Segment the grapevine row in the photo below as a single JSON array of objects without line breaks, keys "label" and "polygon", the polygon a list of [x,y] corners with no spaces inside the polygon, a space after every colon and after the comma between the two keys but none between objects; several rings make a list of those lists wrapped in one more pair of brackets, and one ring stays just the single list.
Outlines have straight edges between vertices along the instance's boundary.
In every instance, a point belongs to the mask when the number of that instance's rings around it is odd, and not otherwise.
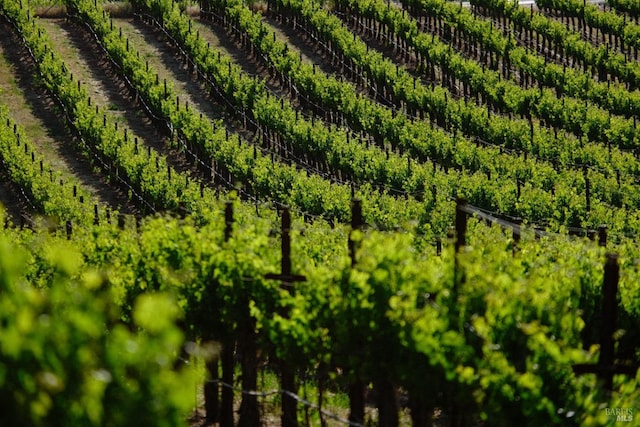
[{"label": "grapevine row", "polygon": [[[160,168],[156,164],[156,175]],[[576,215],[573,215],[573,217],[572,221],[576,221],[574,220],[577,219]],[[171,175],[171,173],[169,170],[167,173],[167,176]],[[615,221],[607,221],[605,222],[611,223],[615,223]],[[564,191],[563,191],[562,192],[566,194],[572,194]],[[474,199],[472,196],[470,199],[475,201],[477,198]],[[132,151],[135,151],[135,144],[133,144],[134,146]],[[473,187],[478,189],[481,187],[479,186],[477,187]],[[171,195],[171,192],[167,192],[167,194]],[[195,192],[197,190],[195,189],[191,190]],[[487,190],[485,189],[481,190],[484,192]],[[532,214],[534,215],[538,213],[536,212]],[[177,181],[182,181],[181,179]],[[577,206],[579,207],[580,205],[578,204]],[[594,202],[594,206],[596,205]],[[525,190],[526,192],[526,187]],[[574,197],[576,196],[571,196]],[[552,215],[547,215],[550,216]],[[126,136],[125,137],[126,139]],[[168,180],[169,182],[169,179]],[[186,179],[185,180],[186,182]]]},{"label": "grapevine row", "polygon": [[[238,22],[245,22],[248,20],[247,16],[252,16],[250,15],[244,14],[242,19],[237,19]],[[254,25],[255,30],[250,31],[253,33],[258,31],[257,28],[260,28],[260,24]],[[296,57],[295,55],[289,55],[288,58],[289,59],[293,61]],[[265,38],[265,40],[268,40],[268,38]]]},{"label": "grapevine row", "polygon": [[[627,19],[627,15],[621,15],[611,11],[605,11],[596,5],[590,4],[574,0],[543,0],[536,3],[538,7],[547,14],[559,14],[564,22],[574,31],[578,30],[585,34],[587,39],[598,42],[600,36],[610,46],[630,56],[633,47],[634,56],[637,60],[637,53],[640,48],[640,26]],[[595,36],[592,34],[595,27]],[[578,24],[574,21],[578,18]]]},{"label": "grapevine row", "polygon": [[[51,237],[21,235],[24,247],[55,256],[10,263],[13,246],[0,230],[0,259],[4,259],[0,291],[0,360],[9,366],[0,388],[1,401],[12,403],[0,413],[2,424],[17,425],[11,414],[35,408],[45,424],[86,425],[179,425],[192,382],[175,368],[183,337],[199,342],[222,341],[228,350],[237,339],[244,391],[256,389],[258,352],[297,371],[317,370],[319,379],[331,375],[341,387],[371,383],[379,397],[379,422],[391,426],[398,425],[396,390],[408,393],[414,425],[426,425],[437,408],[450,415],[454,424],[469,425],[490,419],[512,424],[559,425],[600,425],[608,421],[600,405],[631,408],[638,400],[637,378],[617,379],[611,397],[599,389],[594,376],[575,377],[571,365],[592,362],[597,355],[591,333],[598,325],[595,315],[602,279],[603,250],[577,241],[524,238],[513,255],[511,239],[472,221],[468,235],[470,246],[456,254],[448,247],[441,258],[416,248],[416,236],[404,233],[352,233],[353,257],[348,257],[345,228],[296,223],[294,228],[292,271],[307,276],[291,294],[264,276],[279,269],[273,218],[257,218],[250,207],[237,203],[235,221],[218,214],[222,206],[211,199],[200,205],[188,198],[181,199],[206,219],[155,218],[147,221],[139,234],[115,231],[88,233],[83,240],[66,243]],[[619,344],[627,346],[624,355],[636,355],[639,282],[632,258],[637,249],[626,254],[621,297],[621,329],[628,331]],[[74,114],[91,122],[83,126],[85,137],[99,130],[104,117],[88,115],[94,109],[78,94],[79,101],[65,103]],[[258,424],[260,415],[254,397],[245,394],[240,414],[241,424]],[[64,72],[43,74],[59,80],[44,79],[49,86],[60,83],[62,92],[76,90],[77,85]],[[149,161],[151,174],[165,180],[186,179],[167,168],[167,177]],[[46,286],[43,292],[23,292],[26,277]],[[105,33],[128,59],[126,42],[112,31]],[[164,99],[164,89],[150,71],[149,84]],[[120,305],[131,323],[123,326],[113,305]],[[158,295],[156,291],[171,292],[179,304]],[[174,325],[181,312],[184,316],[182,333]],[[132,78],[146,69],[143,65],[126,74]],[[160,107],[175,106],[172,94]],[[26,29],[25,39],[43,40]],[[132,139],[123,135],[116,143],[124,146]],[[186,116],[191,111],[185,106],[174,110]],[[202,130],[212,128],[208,122],[197,122]],[[107,280],[95,272],[108,269]],[[18,396],[15,404],[4,396]],[[175,130],[189,135],[172,121]],[[79,11],[86,5],[74,3]]]},{"label": "grapevine row", "polygon": [[[542,158],[569,157],[568,163],[587,164],[594,162],[604,168],[610,167],[611,161],[604,161],[602,156],[583,158],[580,153],[598,148],[590,147],[583,151],[577,147],[578,141],[560,135],[559,140],[557,131],[551,133],[535,125],[536,133],[530,116],[529,123],[523,120],[515,122],[506,118],[485,116],[480,108],[468,105],[466,101],[450,101],[444,91],[432,96],[437,92],[419,85],[418,90],[412,89],[411,82],[400,69],[402,77],[398,77],[399,70],[386,61],[382,63],[378,55],[365,53],[366,47],[360,40],[358,43],[349,41],[337,46],[338,49],[349,52],[368,67],[377,70],[384,76],[385,85],[394,85],[395,90],[404,94],[415,94],[421,107],[428,111],[432,104],[436,109],[435,115],[440,124],[443,120],[446,127],[462,128],[464,132],[473,135],[480,135],[490,143],[507,147],[514,147],[533,152]],[[344,41],[347,32],[316,7],[311,7],[305,14],[312,14],[316,12],[323,17],[322,24],[314,24],[315,29],[321,34],[332,33],[326,37]],[[543,147],[547,148],[553,146],[553,154],[544,151]],[[559,116],[567,115],[567,109],[563,109]],[[625,155],[628,161],[637,162]],[[416,106],[417,111],[424,111]],[[606,157],[604,148],[602,154]],[[581,112],[586,110],[581,107]],[[580,141],[580,147],[584,142]]]},{"label": "grapevine row", "polygon": [[[226,15],[231,22],[219,17],[215,12],[205,12],[206,16],[213,17],[243,37],[248,37],[251,42],[251,50],[257,49],[269,58],[264,61],[276,69],[282,78],[286,77],[296,84],[295,93],[311,97],[326,108],[338,110],[353,128],[364,130],[373,135],[380,145],[387,140],[393,148],[399,148],[421,161],[432,159],[445,166],[475,170],[480,169],[490,173],[497,170],[503,173],[513,166],[513,156],[498,155],[496,149],[479,149],[480,141],[484,145],[489,144],[476,138],[477,149],[466,140],[455,135],[448,135],[426,123],[421,121],[405,120],[403,115],[395,113],[362,97],[355,96],[355,88],[348,84],[315,72],[315,68],[304,64],[296,57],[287,53],[285,44],[273,41],[266,31],[262,32],[258,30],[263,25],[257,15],[252,15],[248,9],[240,4],[226,3],[216,5],[218,10]],[[537,153],[536,157],[549,157],[550,162],[556,157],[565,157],[561,143],[551,145],[548,134],[546,139],[538,137],[531,141],[531,147],[523,146],[525,159],[528,151]],[[574,146],[569,151],[576,155],[569,162],[575,161],[580,169],[593,162],[606,168],[612,164],[610,160],[604,161],[604,156],[589,156],[588,160],[580,156],[580,149]],[[444,112],[445,120],[450,116],[457,116],[463,107],[461,103],[450,103]],[[452,138],[458,148],[455,152],[443,149],[451,145]],[[637,162],[629,156],[624,154],[624,162],[631,161],[630,165]],[[443,97],[434,101],[446,104],[446,91]],[[500,130],[500,143],[505,137],[505,129]],[[510,146],[522,147],[517,142],[509,141]],[[617,158],[620,153],[615,151],[611,155]],[[512,169],[522,169],[519,164]],[[482,120],[485,130],[488,125]],[[505,149],[509,151],[519,152],[519,150]]]},{"label": "grapevine row", "polygon": [[[559,97],[564,94],[594,103],[613,113],[629,117],[636,117],[640,112],[640,93],[636,91],[629,91],[617,84],[611,85],[611,81],[603,82],[594,81],[589,74],[573,68],[548,62],[546,58],[516,44],[511,33],[506,37],[500,29],[494,27],[493,22],[482,19],[466,9],[441,0],[430,0],[410,1],[404,0],[403,4],[419,21],[423,27],[427,24],[433,27],[432,21],[438,19],[466,35],[465,51],[486,63],[488,55],[492,63],[494,55],[500,58],[507,58],[514,71],[509,74],[526,87],[533,86],[536,82],[550,88],[556,88],[556,93]],[[445,26],[444,34],[450,33]]]},{"label": "grapevine row", "polygon": [[[460,181],[458,189],[458,194],[464,194],[467,199],[473,201],[472,203],[485,207],[493,207],[496,202],[509,202],[499,194],[504,194],[504,187],[499,190],[494,186],[496,181],[487,179],[483,174],[479,176],[476,174],[469,180]],[[188,21],[186,17],[182,17],[183,22],[182,27],[183,34],[179,34],[177,30],[172,31],[172,35],[178,40],[184,39],[183,43],[185,50],[195,52],[203,52],[203,50],[197,48],[198,36],[193,37],[188,37]],[[199,70],[206,70],[214,67],[217,61],[215,53],[208,53],[204,50],[205,59],[200,61],[194,57],[194,63]],[[180,15],[174,12],[173,14],[169,13],[165,10],[162,16],[163,20],[163,25],[170,29],[179,25],[174,22],[180,19]],[[540,197],[540,193],[525,184],[523,187],[523,193],[525,188],[530,198],[534,193],[538,194],[535,198]],[[156,4],[151,4],[148,9],[157,8],[158,13],[163,10]],[[524,197],[518,201],[520,208],[525,206],[526,202]],[[504,212],[512,212],[504,209],[504,205],[498,205],[498,209]],[[528,210],[526,214],[538,215],[535,211]],[[485,185],[481,188],[476,186],[476,184],[481,182]],[[208,64],[206,59],[208,55],[213,64]],[[481,191],[480,193],[474,192],[473,187]],[[495,196],[491,196],[489,191],[494,191]],[[412,169],[418,169],[418,166],[412,166]],[[439,193],[442,187],[437,187]],[[578,179],[583,178],[579,175]],[[526,218],[532,218],[530,215]]]},{"label": "grapevine row", "polygon": [[[453,414],[466,414],[464,424],[471,424],[476,417],[497,417],[514,422],[525,417],[544,425],[566,425],[574,420],[567,412],[576,413],[575,425],[601,422],[600,403],[629,402],[637,396],[617,381],[611,402],[598,388],[594,377],[574,375],[571,364],[592,362],[598,353],[587,349],[593,343],[590,331],[594,329],[602,276],[603,249],[563,238],[538,240],[525,236],[519,244],[520,255],[513,256],[508,248],[512,242],[499,231],[471,221],[467,235],[470,248],[456,255],[448,247],[441,259],[415,250],[411,235],[371,232],[355,237],[356,250],[353,263],[347,253],[345,233],[305,226],[304,235],[294,226],[292,246],[292,272],[304,274],[306,281],[295,284],[295,295],[281,289],[277,281],[266,280],[263,275],[277,271],[278,256],[274,254],[273,219],[258,219],[237,203],[239,213],[227,238],[228,219],[219,215],[198,228],[190,219],[158,218],[146,222],[137,237],[125,234],[112,239],[119,244],[104,245],[105,235],[97,233],[77,242],[74,252],[83,254],[79,269],[111,267],[112,290],[126,314],[139,322],[135,301],[145,293],[161,291],[173,294],[184,311],[187,339],[217,340],[226,344],[238,339],[244,390],[251,366],[259,348],[265,358],[276,356],[292,368],[302,370],[319,368],[325,372],[340,373],[336,380],[345,388],[354,377],[371,384],[383,397],[379,406],[392,413],[399,409],[386,394],[401,387],[410,397],[414,424],[436,407]],[[620,327],[632,334],[637,312],[637,272],[629,271],[624,281]],[[158,306],[143,327],[151,333],[161,331],[157,317],[163,310]],[[239,415],[245,423],[250,415],[244,404]],[[43,259],[36,266],[45,271],[49,260]],[[499,272],[497,280],[487,272]]]},{"label": "grapevine row", "polygon": [[[528,11],[516,4],[502,0],[473,0],[471,3],[475,10],[483,14],[507,23],[512,29],[514,34],[522,35],[522,40],[532,40],[535,44],[535,48],[542,53],[547,52],[551,58],[560,58],[572,67],[578,66],[585,72],[589,71],[601,81],[605,81],[616,78],[625,84],[628,90],[634,90],[638,89],[637,81],[640,76],[640,64],[621,54],[616,53],[607,46],[596,47],[582,39],[581,35],[570,30],[563,24],[545,16],[538,12]],[[566,55],[570,58],[572,62],[566,62]]]},{"label": "grapevine row", "polygon": [[[78,180],[70,176],[65,180],[59,171],[55,171],[47,164],[42,155],[37,152],[37,147],[28,140],[23,131],[10,119],[8,107],[3,105],[0,110],[0,161],[12,180],[20,187],[27,197],[41,213],[62,223],[69,221],[78,224],[89,225],[94,218],[93,213],[94,206],[98,206],[98,202],[85,190]],[[106,212],[106,208],[101,207],[99,212]]]},{"label": "grapevine row", "polygon": [[638,22],[638,16],[640,16],[640,3],[636,0],[607,0],[606,3],[618,11],[625,13],[631,16],[635,17],[636,25]]},{"label": "grapevine row", "polygon": [[[177,362],[183,335],[176,325],[180,312],[169,294],[148,295],[139,299],[134,310],[135,320],[128,326],[121,321],[119,308],[113,298],[110,280],[119,278],[102,276],[84,263],[81,245],[50,236],[46,230],[37,230],[33,233],[8,231],[0,230],[0,256],[4,262],[0,274],[0,364],[3,373],[0,379],[0,398],[3,408],[0,414],[0,424],[15,426],[78,425],[89,427],[105,425],[132,426],[141,422],[160,427],[174,427],[184,423],[184,415],[193,404],[188,392],[195,384],[193,371],[186,366],[172,371],[166,366]],[[87,235],[110,239],[99,228],[89,228]]]},{"label": "grapevine row", "polygon": [[[439,41],[435,36],[420,32],[416,21],[405,16],[405,11],[380,0],[367,2],[344,1],[336,3],[351,17],[356,20],[362,17],[373,18],[394,35],[404,40],[415,50],[419,57],[437,65],[461,85],[464,93],[481,94],[484,101],[495,107],[499,111],[514,113],[523,117],[536,117],[551,126],[567,130],[579,136],[585,135],[590,141],[604,141],[625,148],[637,146],[638,134],[634,120],[617,117],[612,117],[611,114],[594,106],[585,106],[583,101],[558,94],[548,90],[530,88],[525,90],[511,80],[502,79],[500,72],[486,69],[474,61],[464,58],[451,49],[451,46]],[[510,57],[506,51],[503,66],[510,68]],[[563,113],[570,110],[571,114]]]},{"label": "grapevine row", "polygon": [[[202,204],[199,193],[204,190],[178,174],[168,166],[165,158],[160,156],[150,149],[145,151],[139,146],[137,138],[129,137],[126,129],[117,130],[117,124],[110,124],[105,108],[92,105],[85,89],[79,82],[74,81],[64,64],[51,47],[51,43],[45,31],[39,27],[30,10],[13,1],[5,1],[1,4],[3,13],[14,25],[32,54],[43,83],[65,110],[71,125],[83,139],[116,181],[126,183],[131,197],[138,197],[150,211],[163,208],[177,210],[182,199]],[[171,180],[172,175],[177,178]]]},{"label": "grapevine row", "polygon": [[[192,109],[176,107],[170,88],[164,89],[161,84],[153,83],[154,72],[146,67],[132,48],[127,49],[128,42],[102,18],[102,11],[90,2],[73,2],[73,7],[89,22],[113,60],[119,64],[143,99],[154,95],[158,98],[150,104],[157,114],[166,119],[188,144],[216,161],[231,172],[233,176],[243,181],[252,191],[261,196],[265,195],[284,204],[289,204],[313,215],[323,215],[329,220],[347,221],[350,201],[350,189],[343,185],[332,185],[329,181],[313,176],[308,176],[305,170],[297,170],[295,166],[280,165],[242,141],[239,137],[231,139],[224,128],[211,126]],[[366,212],[367,221],[385,227],[402,224],[410,218],[422,217],[433,208],[448,209],[446,198],[427,206],[410,198],[405,199],[395,198],[370,189],[364,184],[357,193],[367,201]],[[257,84],[253,79],[245,80],[247,92],[241,92],[229,85],[236,80],[236,70],[221,64],[216,62],[228,83],[223,85],[226,95],[236,94],[241,97],[251,98]],[[395,172],[390,167],[389,182],[401,182],[408,170],[415,169],[404,160],[401,167],[397,162]],[[351,148],[343,146],[343,153],[335,153],[353,161],[354,166],[370,161],[357,152],[358,159],[354,159]],[[376,167],[387,160],[383,152],[372,158]],[[267,107],[280,109],[280,103],[272,99],[263,99]],[[322,142],[322,138],[310,139],[308,133],[311,125],[303,127],[305,140]],[[150,85],[146,88],[141,76],[145,76]],[[324,138],[329,138],[329,129],[323,129]],[[339,162],[349,164],[344,158],[337,158]],[[369,173],[365,167],[361,167],[362,173]],[[431,180],[427,174],[420,180]],[[312,129],[319,129],[318,124]]]},{"label": "grapevine row", "polygon": [[[10,9],[10,4],[5,6],[5,11],[13,12],[24,20],[23,31],[28,32],[25,39],[34,43],[31,47],[34,52],[43,54],[40,69],[50,90],[59,95],[68,110],[74,111],[76,116],[75,125],[85,138],[95,143],[107,163],[115,170],[114,175],[126,178],[138,192],[153,205],[178,209],[183,201],[191,205],[186,207],[189,211],[202,212],[207,203],[202,201],[212,197],[211,192],[200,184],[200,188],[185,176],[180,176],[167,165],[165,159],[148,150],[146,156],[135,140],[127,137],[127,132],[116,132],[114,127],[107,126],[106,115],[100,114],[100,110],[94,111],[83,89],[73,83],[63,64],[57,60],[43,38],[45,33],[26,22],[34,22],[27,18],[27,12],[17,7]],[[326,213],[329,218],[347,221],[349,201],[349,188],[332,187],[312,177],[306,180],[315,185],[314,189],[300,190],[298,186],[284,185],[283,192],[297,198],[300,204],[304,203],[317,209],[318,200],[326,200],[332,205],[319,208],[321,213]],[[419,217],[419,212],[403,203],[402,208],[396,208],[400,203],[395,201],[386,203],[383,195],[377,199],[382,201],[371,208],[369,218],[373,224],[378,220],[383,224],[395,220],[387,209],[393,209],[397,217]],[[265,186],[282,187],[279,181],[269,184],[275,176],[267,164],[262,175]],[[200,121],[193,123],[188,134],[210,128],[210,126],[200,126]],[[236,143],[229,141],[224,154],[230,157],[235,150]],[[163,98],[161,85],[155,85],[156,100]],[[154,87],[152,78],[147,76],[147,83]],[[254,165],[252,172],[256,175],[260,170]],[[39,46],[31,37],[38,38]],[[367,197],[366,191],[362,189],[361,194]],[[126,51],[122,42],[122,52]],[[376,201],[376,196],[368,199]],[[109,159],[116,158],[116,163]],[[221,134],[226,138],[225,131]]]}]

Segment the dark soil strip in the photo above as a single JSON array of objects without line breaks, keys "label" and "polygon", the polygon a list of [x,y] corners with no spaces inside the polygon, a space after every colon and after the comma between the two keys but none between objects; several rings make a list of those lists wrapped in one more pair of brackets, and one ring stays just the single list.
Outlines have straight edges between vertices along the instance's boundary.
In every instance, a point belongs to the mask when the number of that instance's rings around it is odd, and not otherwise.
[{"label": "dark soil strip", "polygon": [[303,31],[296,29],[289,23],[285,17],[271,12],[263,17],[263,21],[270,26],[275,31],[277,39],[286,43],[291,51],[296,52],[301,58],[303,63],[311,64],[315,64],[320,70],[329,75],[333,74],[340,75],[340,67],[332,65],[331,57],[327,55],[323,48],[320,46]]},{"label": "dark soil strip", "polygon": [[[8,220],[15,226],[30,225],[33,221],[33,219],[37,213],[26,198],[21,192],[19,188],[11,179],[6,170],[0,170],[0,201],[6,213]],[[0,223],[0,227],[4,227],[5,224]]]},{"label": "dark soil strip", "polygon": [[[206,20],[199,19],[193,19],[195,28],[203,39],[209,42],[211,46],[225,54],[232,59],[233,62],[241,67],[243,71],[249,75],[256,75],[264,81],[268,89],[276,95],[287,99],[288,93],[280,84],[278,80],[275,76],[270,76],[267,68],[259,58],[255,57],[244,51],[240,43],[236,41],[234,37],[223,28]],[[292,101],[293,107],[297,106],[296,102]]]}]

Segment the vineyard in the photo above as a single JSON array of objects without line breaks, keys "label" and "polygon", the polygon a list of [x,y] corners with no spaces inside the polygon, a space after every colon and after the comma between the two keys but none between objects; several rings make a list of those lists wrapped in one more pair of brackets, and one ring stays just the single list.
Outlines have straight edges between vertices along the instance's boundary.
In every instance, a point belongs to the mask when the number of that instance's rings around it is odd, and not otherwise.
[{"label": "vineyard", "polygon": [[100,0],[0,0],[0,179],[0,346],[0,426],[386,426],[574,426],[634,425],[640,409],[640,73],[640,3],[633,0],[541,0],[526,6],[506,0],[472,0],[465,4],[440,0],[201,0],[131,0],[130,4]]}]

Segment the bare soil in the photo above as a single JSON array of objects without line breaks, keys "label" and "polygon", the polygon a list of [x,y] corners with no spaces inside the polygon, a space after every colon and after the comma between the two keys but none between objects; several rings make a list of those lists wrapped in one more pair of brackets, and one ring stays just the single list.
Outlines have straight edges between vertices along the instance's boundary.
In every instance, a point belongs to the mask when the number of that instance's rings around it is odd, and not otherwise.
[{"label": "bare soil", "polygon": [[287,97],[287,93],[282,87],[277,79],[269,74],[268,69],[258,57],[255,57],[246,52],[230,33],[223,28],[209,21],[197,18],[193,20],[195,29],[199,32],[200,36],[209,42],[217,50],[231,58],[233,62],[241,67],[243,71],[249,75],[254,75],[263,80],[270,91],[278,96]]},{"label": "bare soil", "polygon": [[314,64],[322,71],[327,74],[338,73],[338,68],[331,66],[330,60],[319,46],[307,37],[305,33],[295,29],[283,19],[271,13],[263,16],[263,21],[270,26],[274,30],[277,39],[287,44],[291,51],[296,52],[300,57],[303,63]]},{"label": "bare soil", "polygon": [[29,139],[37,148],[37,152],[45,157],[46,161],[52,169],[60,171],[63,175],[77,179],[85,189],[101,202],[118,209],[124,213],[133,213],[135,210],[124,193],[106,182],[105,178],[97,172],[89,160],[80,153],[76,142],[60,117],[55,104],[35,76],[35,65],[28,53],[8,25],[2,24],[0,28],[11,36],[0,39],[0,85],[4,103],[11,106],[11,115],[18,124],[23,127]]},{"label": "bare soil", "polygon": [[122,28],[123,35],[131,40],[131,46],[140,52],[141,58],[148,62],[149,66],[157,72],[160,80],[166,80],[172,84],[175,92],[180,98],[181,105],[185,101],[198,112],[210,118],[218,119],[223,117],[220,108],[205,98],[203,86],[194,78],[195,74],[190,72],[186,62],[170,46],[159,31],[153,29],[138,20],[130,19],[115,19],[114,24]]},{"label": "bare soil", "polygon": [[110,122],[118,122],[118,129],[127,128],[132,139],[137,137],[142,147],[147,146],[165,155],[170,166],[179,172],[197,176],[201,174],[195,165],[187,161],[183,153],[177,148],[172,145],[170,140],[156,127],[145,113],[131,92],[91,33],[82,25],[62,20],[50,20],[51,33],[64,56],[67,61],[68,68],[76,75],[81,76],[82,82],[88,88],[94,104],[108,107],[108,118]]}]

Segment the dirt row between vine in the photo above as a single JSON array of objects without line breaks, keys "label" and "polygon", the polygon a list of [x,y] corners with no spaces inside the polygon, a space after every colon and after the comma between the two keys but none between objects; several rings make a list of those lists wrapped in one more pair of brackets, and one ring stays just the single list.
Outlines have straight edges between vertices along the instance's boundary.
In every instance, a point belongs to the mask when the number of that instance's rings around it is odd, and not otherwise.
[{"label": "dirt row between vine", "polygon": [[[171,82],[178,88],[185,84],[192,87],[186,99],[191,99],[197,106],[214,102],[213,107],[218,112],[226,107],[208,98],[206,87],[201,87],[202,82],[194,81],[195,73],[185,72],[186,66],[184,60],[176,47],[170,44],[163,32],[150,24],[146,24],[141,21],[135,21],[130,24],[143,40],[143,44],[133,44],[140,53],[140,57],[148,60],[150,65],[161,75],[171,75]],[[208,21],[194,18],[192,24],[194,30],[198,32],[200,38],[207,42],[211,48],[229,58],[235,64],[239,66],[246,75],[255,77],[265,83],[274,95],[289,100],[293,107],[305,113],[310,113],[301,108],[298,101],[291,96],[286,88],[282,87],[278,79],[269,75],[268,67],[261,62],[259,58],[249,53],[223,28]],[[257,137],[253,130],[246,127],[228,111],[222,115],[224,124],[231,134],[237,134],[245,141],[255,144],[266,144]],[[307,169],[317,167],[308,165],[312,162],[305,158],[291,158],[286,150],[274,147],[268,148],[284,163],[296,162],[299,167]],[[125,26],[123,30],[123,36],[129,37],[131,43],[137,42]],[[151,59],[156,51],[161,55],[154,60]],[[121,20],[115,20],[113,25],[120,25]],[[333,171],[332,176],[339,177],[338,173]],[[179,95],[182,103],[183,95]]]},{"label": "dirt row between vine", "polygon": [[[233,35],[220,25],[196,16],[191,16],[194,27],[202,38],[217,48],[222,48],[223,52],[229,55],[235,63],[241,66],[244,72],[250,75],[255,75],[263,79],[268,89],[277,96],[287,99],[291,102],[292,107],[306,114],[312,114],[309,110],[302,108],[298,99],[292,97],[286,88],[282,87],[277,78],[269,75],[268,69],[261,58],[252,55],[243,48]],[[314,41],[308,38],[305,34],[294,29],[289,25],[283,22],[281,18],[273,13],[262,9],[262,20],[274,34],[277,40],[286,44],[289,51],[300,57],[302,62],[309,65],[315,65],[318,71],[337,78],[342,74],[341,66],[332,64],[331,57]],[[369,96],[369,88],[362,88],[354,84],[355,90],[365,96]]]},{"label": "dirt row between vine", "polygon": [[[189,107],[211,121],[221,121],[230,134],[238,134],[244,141],[253,141],[255,135],[241,124],[231,111],[227,111],[224,105],[212,99],[208,94],[208,90],[205,84],[197,79],[196,73],[189,70],[188,64],[177,48],[173,46],[161,30],[138,19],[128,18],[114,19],[114,24],[122,28],[123,36],[129,39],[131,45],[158,75],[160,81],[166,80],[173,88],[173,92],[179,97],[181,106],[188,101]],[[231,43],[226,36],[209,31],[197,21],[194,22],[195,27],[211,47],[232,58],[242,66],[251,69],[252,65]]]},{"label": "dirt row between vine", "polygon": [[303,33],[297,31],[290,26],[285,24],[275,17],[277,16],[270,12],[263,17],[263,22],[268,23],[275,32],[277,39],[287,44],[292,51],[299,55],[303,63],[310,64],[315,64],[320,70],[329,75],[338,73],[340,69],[331,65],[330,59],[324,54],[320,48],[305,37]]},{"label": "dirt row between vine", "polygon": [[[267,68],[260,59],[247,53],[235,39],[226,29],[207,20],[201,19],[198,17],[192,17],[194,28],[204,40],[205,40],[214,48],[230,58],[235,64],[240,66],[247,75],[256,76],[262,80],[270,91],[278,96],[288,98],[288,93],[280,84],[278,80],[270,75]],[[295,108],[298,104],[292,100],[292,104]]]},{"label": "dirt row between vine", "polygon": [[[8,39],[3,38],[0,41],[0,93],[2,96],[2,104],[10,106],[12,118],[22,125],[31,140],[35,140],[31,131],[41,129],[35,124],[36,120],[30,109],[27,109],[28,116],[24,117],[25,113],[26,101],[21,90],[18,86],[14,72],[11,66],[7,60],[8,53],[3,42]],[[1,169],[0,174],[0,202],[3,206],[9,219],[15,224],[19,225],[22,217],[31,218],[35,213],[24,196],[20,192],[19,188],[11,179],[7,171]]]},{"label": "dirt row between vine", "polygon": [[[27,137],[37,149],[33,150],[42,155],[51,170],[59,171],[65,181],[71,178],[76,179],[82,186],[87,191],[100,202],[118,209],[125,214],[135,212],[128,200],[127,195],[112,186],[100,175],[94,172],[94,167],[89,160],[80,153],[73,136],[56,110],[54,102],[37,80],[35,66],[21,40],[9,25],[2,23],[0,27],[8,36],[0,39],[0,88],[3,97],[2,102],[10,107],[10,114],[13,119],[24,131]],[[15,216],[15,209],[30,211],[29,216],[36,214],[20,193],[3,202],[8,209],[14,211],[11,215]],[[14,193],[17,186],[13,185]]]},{"label": "dirt row between vine", "polygon": [[57,52],[61,54],[69,71],[74,75],[74,80],[79,79],[88,92],[93,104],[108,108],[108,118],[119,123],[119,128],[128,128],[142,143],[147,144],[160,151],[163,147],[163,137],[153,127],[150,121],[143,114],[141,110],[132,100],[124,83],[120,81],[90,34],[86,32],[84,27],[65,20],[42,20],[54,44]]},{"label": "dirt row between vine", "polygon": [[263,21],[267,24],[274,30],[277,39],[287,44],[290,50],[297,53],[300,57],[303,63],[314,64],[319,70],[327,75],[337,78],[344,77],[344,81],[351,83],[357,93],[368,98],[373,102],[377,102],[370,94],[370,87],[364,87],[353,79],[349,79],[349,73],[344,73],[341,66],[337,63],[333,63],[332,58],[317,41],[307,35],[305,32],[296,30],[283,16],[270,11],[263,17]]},{"label": "dirt row between vine", "polygon": [[120,77],[95,39],[85,26],[71,21],[56,19],[52,19],[45,22],[47,28],[56,45],[56,49],[61,53],[70,71],[79,77],[88,90],[94,104],[107,107],[110,122],[118,122],[118,129],[127,129],[131,138],[137,138],[142,149],[149,147],[162,155],[166,156],[168,164],[178,172],[195,177],[203,178],[203,174],[194,163],[188,161],[183,152],[171,143],[170,139],[161,132],[144,112],[141,106],[129,91],[124,80]]},{"label": "dirt row between vine", "polygon": [[[58,19],[47,20],[48,28],[70,71],[79,78],[89,91],[93,103],[110,107],[110,114],[138,137],[140,141],[166,156],[170,165],[180,172],[199,178],[207,185],[211,183],[209,176],[199,169],[194,161],[187,160],[182,151],[172,146],[167,138],[160,134],[132,97],[124,83],[113,69],[103,52],[82,25]],[[121,28],[123,38],[129,39],[131,48],[137,51],[141,59],[148,62],[149,66],[157,73],[160,81],[166,79],[183,106],[187,101],[194,110],[210,120],[222,119],[230,133],[238,133],[243,140],[253,141],[255,135],[247,129],[220,104],[211,99],[203,83],[198,81],[174,47],[170,45],[160,30],[131,18],[118,18],[114,21],[114,28]],[[222,29],[210,30],[201,24],[200,28],[202,36],[214,48],[233,58],[250,74],[259,74],[259,78],[268,78],[267,67],[259,67],[257,60],[249,57],[228,37]]]},{"label": "dirt row between vine", "polygon": [[194,78],[194,73],[190,72],[187,65],[165,41],[159,31],[155,31],[140,21],[132,19],[115,19],[114,24],[123,29],[123,36],[128,38],[132,47],[140,52],[141,58],[148,62],[150,68],[156,71],[160,81],[166,80],[172,84],[175,92],[180,98],[180,105],[186,102],[198,112],[212,119],[218,119],[224,117],[219,108],[206,98],[203,86]]}]

